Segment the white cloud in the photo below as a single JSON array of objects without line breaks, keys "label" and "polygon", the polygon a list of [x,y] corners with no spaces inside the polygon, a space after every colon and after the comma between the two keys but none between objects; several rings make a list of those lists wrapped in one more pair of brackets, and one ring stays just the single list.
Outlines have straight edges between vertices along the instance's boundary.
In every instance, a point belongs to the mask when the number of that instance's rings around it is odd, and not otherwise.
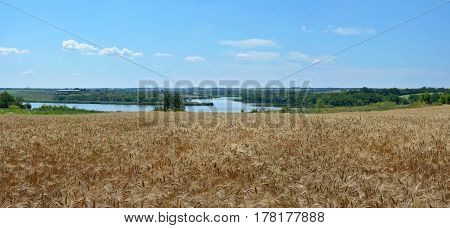
[{"label": "white cloud", "polygon": [[289,59],[296,60],[296,61],[309,62],[311,63],[317,60],[317,59],[313,57],[308,55],[301,52],[296,51],[292,51],[290,52],[289,53]]},{"label": "white cloud", "polygon": [[241,60],[256,61],[268,61],[278,59],[280,56],[280,54],[276,52],[269,52],[253,51],[250,51],[246,52],[241,52],[236,54],[235,57],[236,58]]},{"label": "white cloud", "polygon": [[0,55],[16,54],[18,55],[23,54],[27,54],[30,52],[27,50],[20,50],[16,48],[0,47]]},{"label": "white cloud", "polygon": [[186,56],[184,60],[188,62],[201,62],[206,61],[206,59],[200,56]]},{"label": "white cloud", "polygon": [[62,49],[65,50],[71,50],[78,51],[82,54],[87,55],[91,55],[95,54],[103,56],[112,56],[116,55],[131,58],[142,56],[143,56],[143,52],[135,52],[126,48],[120,49],[116,47],[106,48],[100,49],[100,50],[92,45],[84,43],[79,43],[73,40],[66,40],[62,42]]},{"label": "white cloud", "polygon": [[249,39],[245,40],[225,40],[218,42],[222,45],[240,48],[246,48],[265,47],[275,47],[276,45],[276,43],[270,40],[264,39]]},{"label": "white cloud", "polygon": [[73,40],[64,40],[62,43],[62,50],[66,50],[67,51],[69,50],[78,51],[82,54],[95,54],[95,52],[99,49],[92,45],[83,43],[79,43]]},{"label": "white cloud", "polygon": [[156,57],[170,57],[173,55],[166,53],[164,53],[158,52],[153,55]]},{"label": "white cloud", "polygon": [[346,36],[367,35],[371,35],[376,33],[376,30],[371,28],[351,27],[339,27],[329,26],[325,29],[324,30],[316,31],[313,29],[311,29],[305,25],[301,26],[301,31],[304,33],[317,33],[315,34],[332,33],[337,34],[342,36]]},{"label": "white cloud", "polygon": [[301,52],[295,51],[291,51],[290,53],[289,51],[289,56],[288,58],[292,60],[314,64],[318,62],[330,62],[334,61],[335,57],[325,56],[312,56],[305,54]]},{"label": "white cloud", "polygon": [[310,29],[305,25],[301,26],[301,29],[303,33],[314,33],[314,30]]},{"label": "white cloud", "polygon": [[355,35],[368,35],[375,34],[376,32],[374,29],[370,28],[362,28],[352,27],[354,28],[346,27],[348,28],[342,27],[338,27],[331,30],[333,33],[344,36]]},{"label": "white cloud", "polygon": [[22,75],[26,76],[30,76],[34,75],[34,71],[32,70],[27,70],[23,72],[22,71]]},{"label": "white cloud", "polygon": [[141,52],[135,52],[126,48],[120,49],[116,47],[112,47],[110,48],[104,48],[99,51],[98,54],[104,56],[112,56],[116,55],[130,58],[143,56],[143,53]]}]

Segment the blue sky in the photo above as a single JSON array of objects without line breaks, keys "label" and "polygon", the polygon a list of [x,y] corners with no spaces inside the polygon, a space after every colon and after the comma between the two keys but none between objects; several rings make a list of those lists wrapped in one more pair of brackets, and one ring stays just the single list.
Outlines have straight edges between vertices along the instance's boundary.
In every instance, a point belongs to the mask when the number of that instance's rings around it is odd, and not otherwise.
[{"label": "blue sky", "polygon": [[[442,0],[375,1],[331,0],[314,1],[286,0],[282,1],[254,0],[232,1],[228,0],[128,1],[48,1],[4,0],[10,4],[58,26],[91,42],[86,42],[49,26],[0,4],[0,87],[38,87],[45,88],[68,87],[137,87],[139,80],[148,79],[161,83],[164,79],[116,56],[120,55],[175,80],[189,80],[196,84],[203,80],[257,80],[263,84],[270,80],[276,80],[362,40],[446,1]],[[309,79],[312,87],[414,87],[429,86],[450,87],[450,4],[437,10],[341,54],[287,79],[301,82]]]}]

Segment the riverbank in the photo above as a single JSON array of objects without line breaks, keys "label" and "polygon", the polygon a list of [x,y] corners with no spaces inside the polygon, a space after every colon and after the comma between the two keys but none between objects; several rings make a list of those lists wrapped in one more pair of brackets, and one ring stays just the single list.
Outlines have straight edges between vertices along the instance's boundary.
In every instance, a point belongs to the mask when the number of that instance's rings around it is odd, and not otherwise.
[{"label": "riverbank", "polygon": [[[141,103],[133,102],[112,102],[92,101],[57,101],[51,100],[53,101],[41,100],[26,100],[23,102],[30,103],[47,103],[62,104],[60,103],[69,104],[94,104],[115,105],[147,105],[162,106],[164,102],[139,102]],[[215,105],[211,102],[184,102],[183,104],[186,106],[212,106]]]},{"label": "riverbank", "polygon": [[61,115],[82,114],[86,114],[103,113],[102,111],[90,110],[81,109],[75,108],[71,108],[63,106],[41,106],[41,107],[33,109],[21,109],[17,107],[3,108],[0,109],[0,115],[5,114],[11,113],[16,114],[27,114],[46,115]]}]

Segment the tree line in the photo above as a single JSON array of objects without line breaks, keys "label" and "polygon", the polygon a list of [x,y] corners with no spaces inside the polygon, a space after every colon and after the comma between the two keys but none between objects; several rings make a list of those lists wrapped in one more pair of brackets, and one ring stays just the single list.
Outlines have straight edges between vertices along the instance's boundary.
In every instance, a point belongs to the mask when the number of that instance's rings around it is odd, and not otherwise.
[{"label": "tree line", "polygon": [[149,92],[141,91],[137,91],[139,92],[126,90],[123,91],[115,90],[113,91],[93,91],[85,92],[78,94],[57,94],[54,96],[54,100],[63,102],[64,101],[83,101],[87,102],[89,101],[112,102],[128,102],[132,103],[143,102],[162,102],[163,98],[162,94],[156,91]]},{"label": "tree line", "polygon": [[260,103],[275,106],[306,107],[331,107],[354,106],[362,106],[369,105],[381,102],[392,102],[396,104],[403,105],[421,102],[428,104],[450,104],[450,90],[443,88],[431,88],[409,89],[372,89],[363,87],[362,89],[337,92],[323,93],[310,93],[304,89],[300,91],[288,89],[281,89],[276,91],[265,89],[244,90],[241,95],[241,101],[248,103]]}]

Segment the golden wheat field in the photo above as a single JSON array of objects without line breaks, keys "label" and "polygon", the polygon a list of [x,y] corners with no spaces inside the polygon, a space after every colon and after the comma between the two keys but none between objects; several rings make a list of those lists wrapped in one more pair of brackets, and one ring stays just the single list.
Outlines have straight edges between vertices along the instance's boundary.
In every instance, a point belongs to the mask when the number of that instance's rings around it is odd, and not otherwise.
[{"label": "golden wheat field", "polygon": [[64,116],[45,116],[8,114],[0,116],[0,207],[449,207],[450,193],[449,165],[450,157],[450,106],[377,112],[312,115],[288,114],[210,114],[188,113],[146,113],[144,123],[137,113],[112,113]]}]

